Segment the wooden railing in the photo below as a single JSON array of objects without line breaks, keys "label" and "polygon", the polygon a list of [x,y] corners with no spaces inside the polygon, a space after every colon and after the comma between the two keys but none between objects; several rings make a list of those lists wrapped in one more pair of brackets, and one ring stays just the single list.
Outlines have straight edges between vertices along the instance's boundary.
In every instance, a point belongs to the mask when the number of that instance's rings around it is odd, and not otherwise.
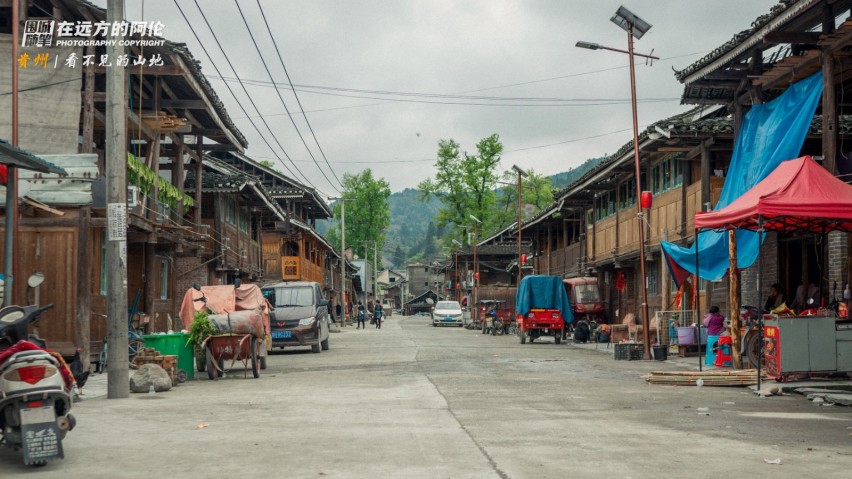
[{"label": "wooden railing", "polygon": [[572,276],[579,272],[580,252],[580,243],[574,243],[566,247],[555,249],[535,258],[533,266],[535,274],[562,276]]}]

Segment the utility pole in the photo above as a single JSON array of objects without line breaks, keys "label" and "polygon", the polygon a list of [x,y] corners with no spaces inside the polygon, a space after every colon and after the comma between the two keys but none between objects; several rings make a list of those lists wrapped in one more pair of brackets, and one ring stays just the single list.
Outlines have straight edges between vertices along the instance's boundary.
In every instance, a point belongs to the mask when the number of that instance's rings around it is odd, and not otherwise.
[{"label": "utility pole", "polygon": [[373,282],[373,288],[374,298],[378,303],[378,296],[377,273],[377,264],[378,242],[374,239],[374,247]]},{"label": "utility pole", "polygon": [[[106,250],[108,322],[107,326],[108,362],[108,399],[125,398],[129,397],[129,361],[128,354],[126,234],[127,225],[126,198],[126,166],[127,162],[126,141],[126,76],[124,67],[113,66],[106,69],[106,119],[105,158],[107,210],[107,246]],[[107,0],[107,24],[124,21],[123,0]],[[125,37],[119,35],[111,37],[112,43],[105,49],[110,58],[116,58],[124,53],[125,47],[119,46]]]},{"label": "utility pole", "polygon": [[345,276],[346,265],[345,244],[345,200],[341,199],[341,256],[342,260],[341,269],[341,305],[343,313],[343,318],[340,322],[340,327],[345,327],[345,319],[347,310],[346,295],[345,287],[346,289]]},{"label": "utility pole", "polygon": [[[11,164],[7,166],[7,178],[5,202],[4,275],[3,307],[14,304],[15,294],[14,296],[15,265],[18,256],[14,252],[18,228],[17,167]],[[14,0],[12,4],[12,89],[11,109],[12,145],[18,146],[18,50],[20,13],[19,9],[20,5],[18,1]]]},{"label": "utility pole", "polygon": [[518,278],[517,283],[519,286],[522,276],[523,259],[522,246],[522,177],[527,177],[528,175],[525,171],[516,165],[513,165],[512,168],[518,175],[517,189],[518,199],[518,217],[517,221],[518,235],[517,239],[518,247]]},{"label": "utility pole", "polygon": [[477,225],[481,224],[481,221],[472,215],[468,216],[474,221],[473,230],[474,228],[473,241],[473,266],[474,270],[473,279],[473,305],[475,312],[473,319],[475,321],[479,321],[479,308],[477,303],[478,283],[479,277],[477,257]]}]

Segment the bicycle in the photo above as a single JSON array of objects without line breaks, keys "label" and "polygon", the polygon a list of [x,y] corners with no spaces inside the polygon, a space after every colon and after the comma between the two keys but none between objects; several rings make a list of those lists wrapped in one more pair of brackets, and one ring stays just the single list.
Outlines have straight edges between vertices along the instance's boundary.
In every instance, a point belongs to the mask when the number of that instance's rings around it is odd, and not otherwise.
[{"label": "bicycle", "polygon": [[[132,360],[136,355],[140,351],[145,347],[145,342],[141,335],[133,325],[133,317],[135,316],[139,301],[141,297],[141,291],[137,291],[132,306],[128,310],[128,317],[127,321],[128,329],[128,361]],[[108,341],[104,337],[103,349],[99,355],[97,372],[102,373],[107,370],[108,352]],[[92,315],[104,318],[107,322],[109,319],[108,314],[92,313]]]}]

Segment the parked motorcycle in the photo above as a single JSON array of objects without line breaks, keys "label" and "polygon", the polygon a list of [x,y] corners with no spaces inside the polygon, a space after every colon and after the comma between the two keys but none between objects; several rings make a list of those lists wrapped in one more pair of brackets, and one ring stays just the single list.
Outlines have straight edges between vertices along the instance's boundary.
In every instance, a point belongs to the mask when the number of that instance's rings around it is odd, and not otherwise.
[{"label": "parked motorcycle", "polygon": [[69,413],[72,403],[73,376],[61,357],[44,349],[34,340],[42,341],[28,336],[28,327],[37,321],[42,313],[54,306],[51,304],[43,307],[33,306],[9,306],[0,310],[0,444],[17,451],[22,450],[24,465],[43,466],[50,460],[63,458],[62,440],[75,424],[75,418]]}]

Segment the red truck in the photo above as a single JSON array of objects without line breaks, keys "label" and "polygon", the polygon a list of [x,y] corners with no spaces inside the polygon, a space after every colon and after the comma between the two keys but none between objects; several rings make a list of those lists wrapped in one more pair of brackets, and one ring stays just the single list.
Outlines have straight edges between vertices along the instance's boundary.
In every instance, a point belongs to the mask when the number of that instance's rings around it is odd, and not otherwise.
[{"label": "red truck", "polygon": [[525,344],[528,337],[531,344],[536,339],[543,336],[553,336],[556,344],[560,343],[567,328],[573,322],[574,316],[566,290],[561,277],[551,276],[531,275],[523,278],[518,288],[516,296],[516,315],[518,332],[521,344]]}]

